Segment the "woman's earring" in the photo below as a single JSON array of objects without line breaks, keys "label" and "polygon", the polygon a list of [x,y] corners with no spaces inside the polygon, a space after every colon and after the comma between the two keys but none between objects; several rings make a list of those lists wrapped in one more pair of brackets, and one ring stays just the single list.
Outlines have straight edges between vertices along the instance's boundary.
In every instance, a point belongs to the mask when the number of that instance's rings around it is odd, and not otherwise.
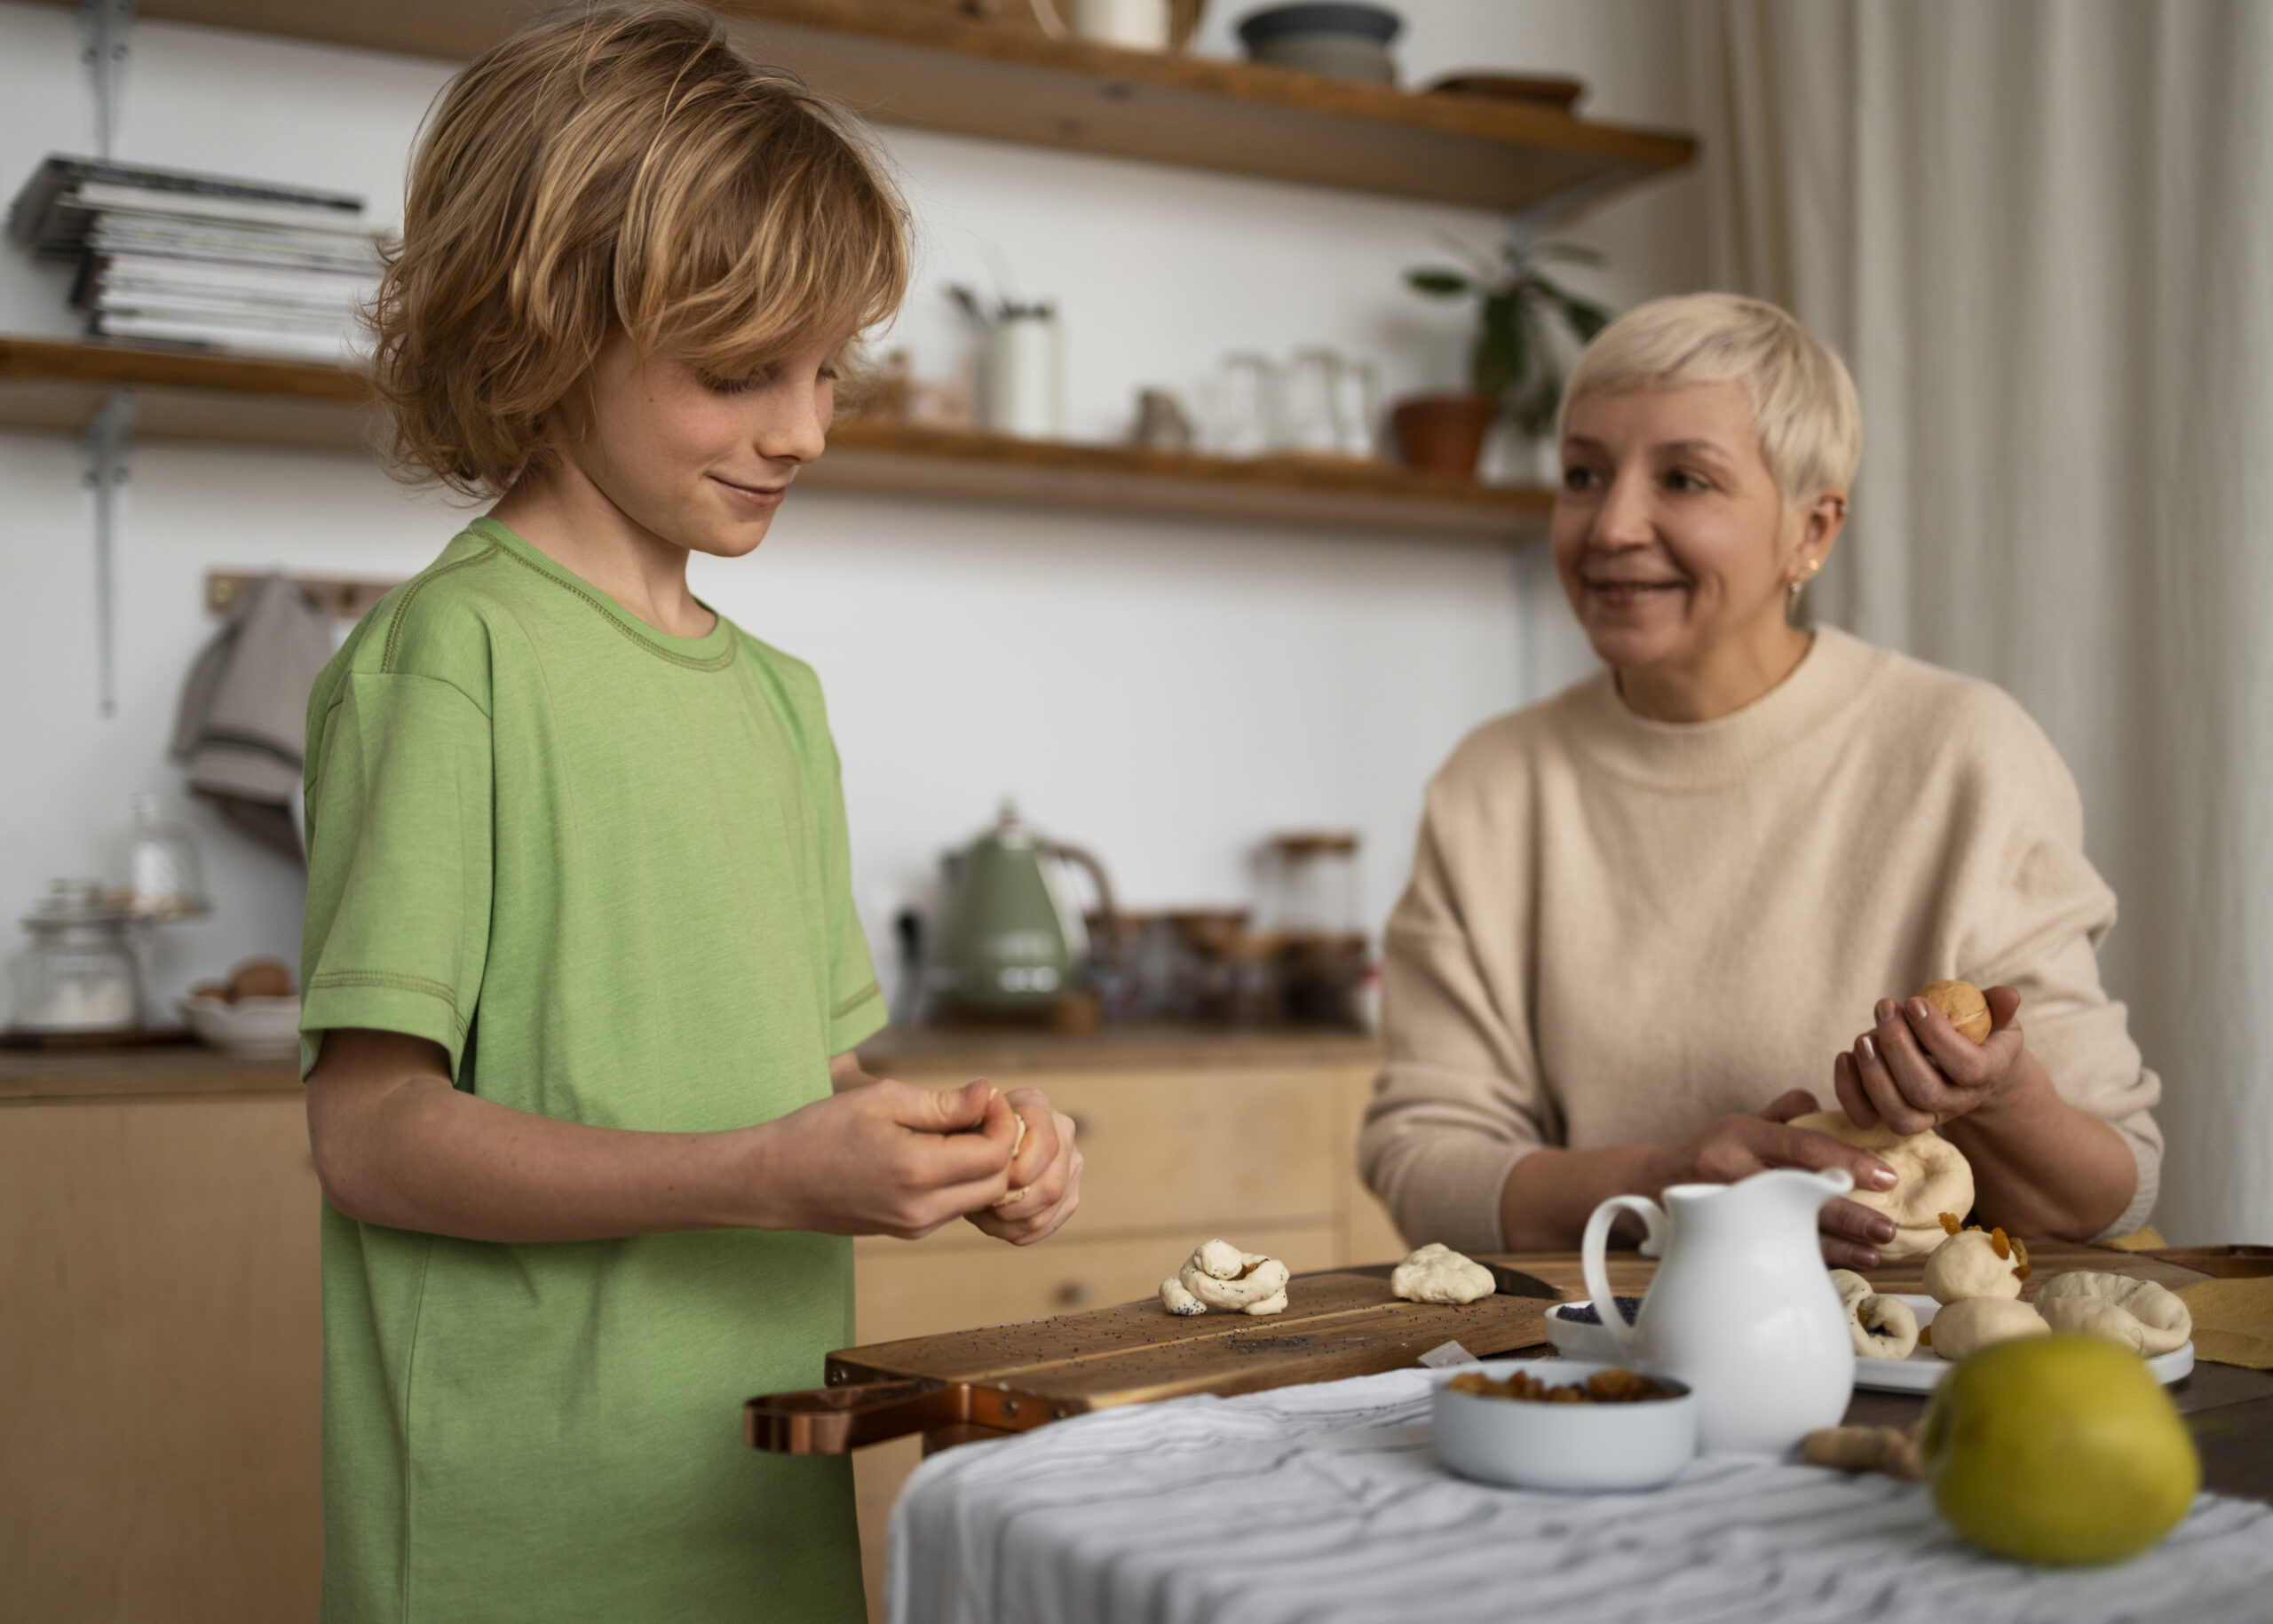
[{"label": "woman's earring", "polygon": [[1809,561],[1802,574],[1794,578],[1789,584],[1787,595],[1787,615],[1796,613],[1802,594],[1806,585],[1818,572],[1821,566],[1820,558]]}]

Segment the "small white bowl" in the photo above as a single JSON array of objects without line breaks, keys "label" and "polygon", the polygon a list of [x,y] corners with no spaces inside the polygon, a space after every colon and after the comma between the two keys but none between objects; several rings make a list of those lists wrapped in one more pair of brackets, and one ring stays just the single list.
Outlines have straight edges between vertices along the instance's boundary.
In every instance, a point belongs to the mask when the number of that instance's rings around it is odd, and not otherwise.
[{"label": "small white bowl", "polygon": [[1597,1319],[1590,1323],[1565,1317],[1570,1311],[1591,1308],[1590,1299],[1556,1304],[1545,1316],[1547,1340],[1556,1348],[1557,1354],[1566,1359],[1602,1361],[1612,1365],[1619,1363],[1622,1352],[1612,1331]]},{"label": "small white bowl", "polygon": [[1445,1467],[1463,1477],[1509,1486],[1563,1492],[1593,1492],[1645,1489],[1668,1482],[1697,1453],[1699,1406],[1687,1386],[1661,1375],[1656,1379],[1679,1391],[1674,1398],[1614,1404],[1550,1404],[1460,1393],[1446,1385],[1454,1374],[1478,1371],[1497,1381],[1519,1369],[1552,1386],[1571,1385],[1612,1367],[1600,1362],[1548,1359],[1494,1360],[1437,1372],[1432,1419],[1435,1449]]},{"label": "small white bowl", "polygon": [[234,1003],[209,996],[177,998],[176,1005],[201,1042],[230,1055],[248,1058],[277,1058],[297,1056],[301,1004],[297,995],[242,998]]}]

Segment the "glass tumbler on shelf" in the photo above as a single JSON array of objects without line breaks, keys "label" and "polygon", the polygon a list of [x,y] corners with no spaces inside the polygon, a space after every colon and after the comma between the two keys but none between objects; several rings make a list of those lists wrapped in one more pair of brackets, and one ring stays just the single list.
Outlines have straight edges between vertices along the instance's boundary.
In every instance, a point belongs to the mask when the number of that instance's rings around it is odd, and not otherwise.
[{"label": "glass tumbler on shelf", "polygon": [[1283,449],[1303,454],[1334,456],[1342,450],[1342,435],[1336,410],[1346,368],[1342,355],[1329,348],[1313,347],[1295,352],[1286,378],[1279,443]]},{"label": "glass tumbler on shelf", "polygon": [[1271,450],[1278,440],[1279,378],[1277,365],[1266,355],[1252,352],[1239,352],[1224,355],[1204,393],[1207,448],[1219,455],[1239,457],[1258,456]]},{"label": "glass tumbler on shelf", "polygon": [[136,960],[125,934],[129,916],[113,902],[101,882],[58,880],[21,923],[32,939],[15,964],[11,1028],[37,1034],[82,1034],[129,1031],[136,1026],[139,1005]]},{"label": "glass tumbler on shelf", "polygon": [[1340,452],[1352,458],[1375,459],[1380,456],[1378,381],[1374,363],[1362,360],[1345,360],[1336,383],[1334,416]]}]

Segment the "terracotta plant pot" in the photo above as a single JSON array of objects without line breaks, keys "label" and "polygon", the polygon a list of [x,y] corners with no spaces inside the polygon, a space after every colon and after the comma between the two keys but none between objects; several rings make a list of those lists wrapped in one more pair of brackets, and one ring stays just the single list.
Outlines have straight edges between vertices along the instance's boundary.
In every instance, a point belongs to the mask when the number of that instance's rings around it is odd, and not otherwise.
[{"label": "terracotta plant pot", "polygon": [[1400,460],[1414,469],[1474,477],[1485,440],[1496,413],[1493,400],[1477,392],[1422,394],[1403,400],[1393,408],[1390,422]]}]

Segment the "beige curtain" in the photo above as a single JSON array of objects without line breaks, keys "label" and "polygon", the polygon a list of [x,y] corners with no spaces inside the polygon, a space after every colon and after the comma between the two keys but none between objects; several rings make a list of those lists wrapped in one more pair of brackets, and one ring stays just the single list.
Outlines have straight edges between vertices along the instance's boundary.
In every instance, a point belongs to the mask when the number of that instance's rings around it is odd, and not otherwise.
[{"label": "beige curtain", "polygon": [[2273,1240],[2273,4],[2242,0],[1691,0],[1683,17],[1706,151],[1716,281],[1784,303],[1843,350],[1864,398],[1866,445],[1853,524],[1814,596],[1814,612],[1868,638],[2002,684],[2045,725],[2079,780],[2092,855],[2123,901],[2102,968],[2165,1085],[2169,1153],[2156,1223],[2176,1241]]}]

